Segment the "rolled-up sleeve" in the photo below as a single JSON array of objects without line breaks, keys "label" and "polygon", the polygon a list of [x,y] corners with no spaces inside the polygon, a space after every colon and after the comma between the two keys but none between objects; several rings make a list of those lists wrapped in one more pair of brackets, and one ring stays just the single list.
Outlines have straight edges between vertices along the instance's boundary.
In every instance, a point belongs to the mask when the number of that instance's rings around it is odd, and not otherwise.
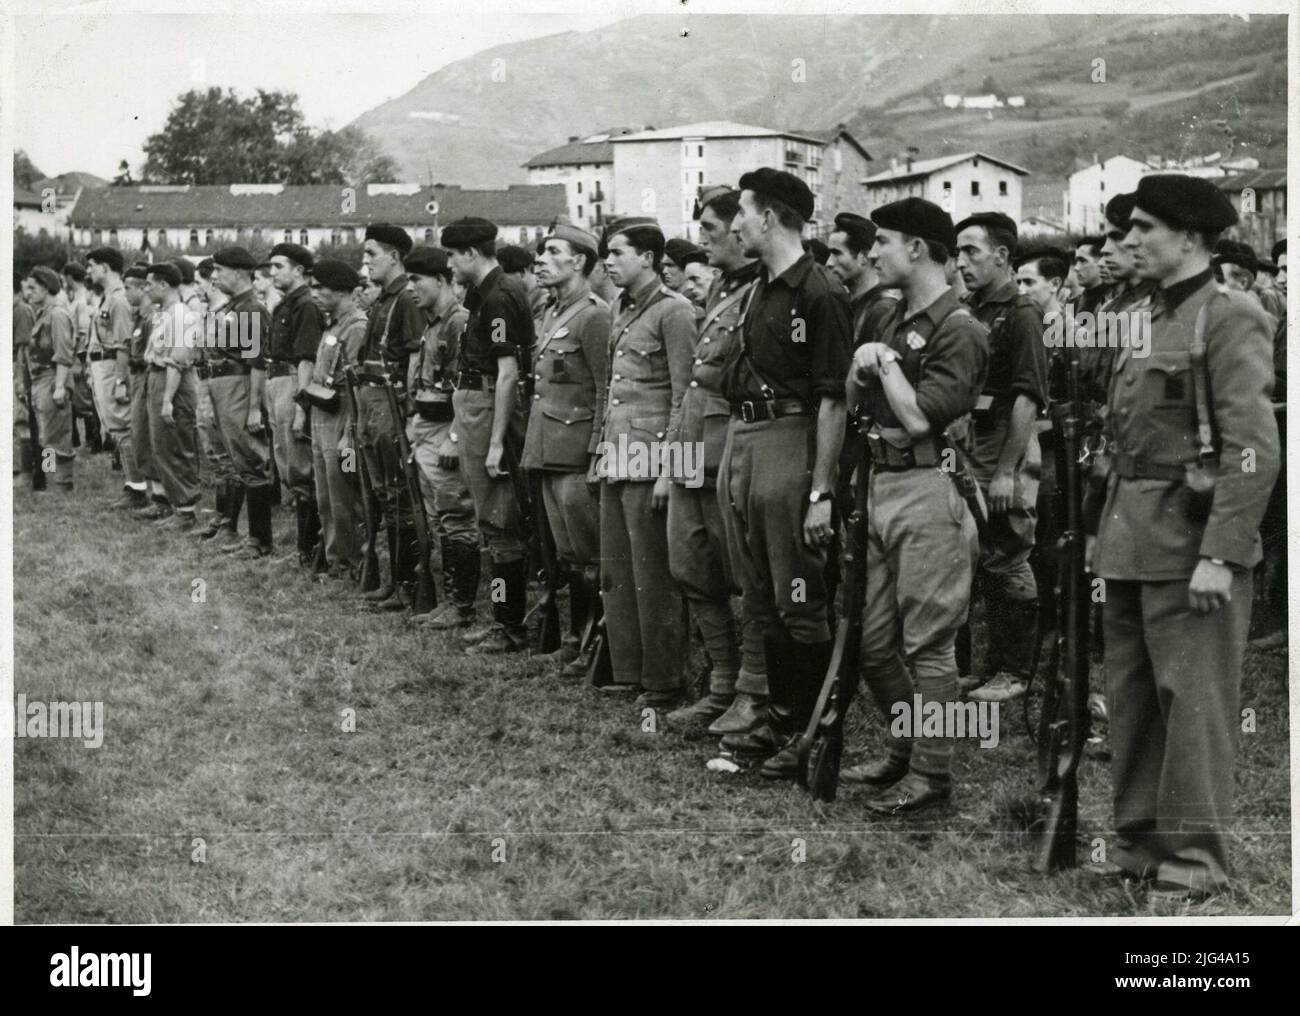
[{"label": "rolled-up sleeve", "polygon": [[1010,390],[1016,394],[1022,394],[1033,400],[1040,409],[1047,404],[1047,371],[1046,348],[1043,341],[1044,328],[1042,319],[1032,307],[1017,305],[1013,310],[1009,323],[1011,352],[1011,367]]},{"label": "rolled-up sleeve", "polygon": [[947,320],[929,340],[930,351],[925,363],[925,370],[917,386],[915,395],[917,407],[929,422],[932,433],[938,434],[956,419],[971,411],[983,387],[989,359],[988,333],[986,328],[972,317],[967,316],[957,321]]},{"label": "rolled-up sleeve", "polygon": [[75,359],[75,331],[71,316],[64,308],[56,306],[51,312],[49,322],[53,351],[52,359],[55,364],[71,367]]},{"label": "rolled-up sleeve", "polygon": [[320,312],[311,299],[302,299],[296,311],[293,328],[292,354],[294,361],[315,360],[323,331]]},{"label": "rolled-up sleeve", "polygon": [[843,291],[827,291],[813,296],[808,309],[811,334],[814,343],[811,362],[813,398],[828,398],[842,402],[846,396],[844,387],[851,359],[853,344],[851,306],[848,297]]}]

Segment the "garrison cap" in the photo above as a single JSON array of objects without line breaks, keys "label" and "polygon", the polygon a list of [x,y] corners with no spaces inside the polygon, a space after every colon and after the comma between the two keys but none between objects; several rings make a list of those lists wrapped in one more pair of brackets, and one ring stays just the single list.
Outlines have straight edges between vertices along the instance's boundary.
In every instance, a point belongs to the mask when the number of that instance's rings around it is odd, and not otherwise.
[{"label": "garrison cap", "polygon": [[955,246],[956,233],[950,215],[936,204],[915,196],[911,196],[880,206],[871,213],[871,218],[877,227],[894,230],[920,239],[942,244],[951,251]]},{"label": "garrison cap", "polygon": [[181,280],[183,284],[193,284],[195,279],[195,269],[193,263],[186,258],[182,257],[171,260],[170,263],[176,266],[181,275]]},{"label": "garrison cap", "polygon": [[598,256],[602,259],[607,256],[609,240],[614,236],[632,228],[652,228],[662,233],[662,228],[654,217],[634,216],[624,216],[610,221],[601,236],[598,248]]},{"label": "garrison cap", "polygon": [[314,257],[309,249],[298,244],[290,243],[280,243],[272,247],[268,260],[276,256],[282,256],[299,265],[306,271],[312,271]]},{"label": "garrison cap", "polygon": [[581,251],[589,254],[594,258],[599,247],[599,242],[595,235],[589,232],[572,225],[562,223],[554,225],[542,242],[553,238],[566,241],[576,251]]},{"label": "garrison cap", "polygon": [[258,266],[256,259],[244,248],[240,246],[229,246],[221,249],[214,254],[212,260],[215,265],[253,272]]},{"label": "garrison cap", "polygon": [[694,211],[693,218],[698,219],[704,209],[717,199],[726,195],[738,194],[735,188],[724,184],[715,184],[700,187]]},{"label": "garrison cap", "polygon": [[159,279],[172,288],[180,287],[182,280],[181,272],[175,265],[169,262],[159,262],[148,266],[146,273]]},{"label": "garrison cap", "polygon": [[877,230],[875,225],[866,217],[850,212],[843,212],[836,215],[833,222],[834,231],[843,232],[852,239],[861,247],[870,248],[874,242]]},{"label": "garrison cap", "polygon": [[444,249],[432,246],[421,246],[413,249],[403,260],[406,273],[429,277],[448,274],[449,268],[449,261],[447,253]]},{"label": "garrison cap", "polygon": [[534,255],[524,248],[516,245],[504,245],[497,252],[497,258],[503,271],[507,273],[520,273],[531,267],[533,263]]},{"label": "garrison cap", "polygon": [[789,207],[806,221],[811,219],[814,212],[815,202],[813,194],[805,182],[792,174],[767,167],[762,167],[740,176],[739,184],[740,190],[749,190],[764,197],[780,201]]},{"label": "garrison cap", "polygon": [[1219,265],[1226,264],[1234,264],[1256,274],[1260,272],[1260,264],[1254,251],[1248,244],[1231,240],[1221,240],[1216,244],[1212,258],[1212,262]]},{"label": "garrison cap", "polygon": [[1238,215],[1227,196],[1208,179],[1180,174],[1154,174],[1140,178],[1135,195],[1135,206],[1176,229],[1200,229],[1217,232],[1237,223]]},{"label": "garrison cap", "polygon": [[152,266],[144,264],[133,264],[125,269],[121,276],[125,279],[135,279],[143,281],[147,278],[148,269]]},{"label": "garrison cap", "polygon": [[995,228],[1009,232],[1013,238],[1018,239],[1018,229],[1014,220],[1002,212],[991,211],[978,213],[969,216],[957,223],[954,228],[954,234],[958,234],[964,229],[971,226],[978,226],[986,229]]},{"label": "garrison cap", "polygon": [[1276,263],[1280,256],[1287,253],[1287,241],[1285,238],[1276,242],[1271,249],[1270,256],[1271,260]]},{"label": "garrison cap", "polygon": [[385,223],[376,223],[367,226],[364,235],[364,240],[372,240],[385,244],[398,250],[399,254],[403,257],[412,249],[413,241],[407,232],[400,227]]},{"label": "garrison cap", "polygon": [[86,271],[81,265],[76,262],[67,262],[61,270],[62,274],[70,277],[79,282],[84,282],[86,275]]},{"label": "garrison cap", "polygon": [[52,295],[56,295],[63,291],[63,284],[60,275],[50,268],[43,265],[39,265],[32,268],[28,273],[29,277],[38,283]]},{"label": "garrison cap", "polygon": [[678,267],[684,269],[689,263],[707,263],[707,255],[703,249],[687,240],[679,238],[674,238],[667,241],[665,245],[665,257]]},{"label": "garrison cap", "polygon": [[442,229],[441,242],[445,248],[459,250],[475,247],[495,240],[498,232],[497,226],[488,220],[478,217],[463,217],[450,223]]},{"label": "garrison cap", "polygon": [[117,249],[110,247],[100,247],[92,249],[86,256],[87,261],[95,261],[108,267],[113,271],[120,274],[123,270],[124,260],[122,253]]},{"label": "garrison cap", "polygon": [[1108,202],[1105,209],[1105,215],[1108,223],[1120,229],[1127,231],[1130,227],[1131,214],[1136,200],[1136,191],[1117,195]]},{"label": "garrison cap", "polygon": [[322,259],[315,262],[312,271],[312,278],[318,285],[336,292],[351,293],[362,281],[360,274],[352,267],[337,259]]}]

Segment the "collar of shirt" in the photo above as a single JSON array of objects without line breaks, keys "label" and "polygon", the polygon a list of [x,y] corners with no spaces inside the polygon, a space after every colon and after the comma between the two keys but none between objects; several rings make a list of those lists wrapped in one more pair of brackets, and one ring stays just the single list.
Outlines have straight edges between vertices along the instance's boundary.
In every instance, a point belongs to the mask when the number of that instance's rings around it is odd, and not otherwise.
[{"label": "collar of shirt", "polygon": [[1001,284],[990,288],[981,296],[975,293],[970,294],[971,298],[970,302],[973,306],[977,307],[995,303],[1010,303],[1014,302],[1019,293],[1017,284],[1013,278],[1005,281]]},{"label": "collar of shirt", "polygon": [[717,291],[719,295],[724,297],[738,288],[757,278],[762,262],[753,261],[723,274],[719,277]]},{"label": "collar of shirt", "polygon": [[872,302],[877,299],[890,288],[882,283],[878,283],[859,296],[853,299],[852,303],[856,307],[864,306]]},{"label": "collar of shirt", "polygon": [[771,278],[766,264],[761,267],[761,277],[766,285],[770,286],[780,283],[792,289],[798,289],[803,283],[813,268],[815,261],[810,253],[805,252],[789,267],[775,278]]},{"label": "collar of shirt", "polygon": [[284,302],[292,302],[297,303],[310,297],[310,289],[305,283],[301,283],[284,294]]},{"label": "collar of shirt", "polygon": [[620,312],[633,307],[640,305],[660,287],[660,278],[654,276],[635,291],[625,291],[620,295],[619,306]]},{"label": "collar of shirt", "polygon": [[359,321],[363,323],[366,321],[366,314],[355,305],[348,313],[337,319],[333,323],[333,329],[337,332],[341,332],[345,330],[353,323]]},{"label": "collar of shirt", "polygon": [[1212,281],[1213,277],[1212,269],[1208,268],[1202,272],[1160,290],[1163,302],[1168,309],[1172,311],[1185,301],[1195,292]]},{"label": "collar of shirt", "polygon": [[546,311],[550,314],[552,321],[577,303],[588,298],[592,294],[589,285],[583,284],[571,298],[562,303],[557,301],[547,306]]},{"label": "collar of shirt", "polygon": [[385,297],[393,296],[407,287],[408,278],[406,274],[402,273],[383,286],[382,292]]},{"label": "collar of shirt", "polygon": [[496,284],[499,278],[503,277],[503,273],[499,265],[491,269],[478,285],[473,287],[480,297],[484,298]]},{"label": "collar of shirt", "polygon": [[125,294],[125,286],[121,280],[117,279],[105,285],[101,306],[106,303],[112,296],[118,293]]},{"label": "collar of shirt", "polygon": [[952,287],[948,287],[943,293],[926,307],[914,312],[907,308],[905,303],[900,303],[903,315],[902,320],[904,324],[922,315],[928,317],[933,327],[937,327],[960,303],[955,291]]}]

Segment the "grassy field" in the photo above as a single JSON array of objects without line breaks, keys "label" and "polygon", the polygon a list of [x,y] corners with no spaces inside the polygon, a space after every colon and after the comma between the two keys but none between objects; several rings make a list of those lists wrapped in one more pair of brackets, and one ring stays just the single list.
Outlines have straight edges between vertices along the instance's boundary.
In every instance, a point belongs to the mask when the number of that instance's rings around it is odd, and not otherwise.
[{"label": "grassy field", "polygon": [[[510,660],[466,659],[441,635],[408,633],[397,618],[362,613],[339,584],[312,585],[291,564],[235,563],[186,537],[152,534],[148,526],[99,509],[116,491],[102,456],[82,463],[75,495],[14,490],[16,691],[31,700],[100,700],[105,710],[102,748],[60,739],[19,739],[15,759],[16,920],[27,922],[112,922],[636,918],[999,917],[1179,914],[1181,907],[1152,908],[1142,892],[1077,871],[1046,877],[1029,872],[1030,842],[1008,817],[1007,803],[1031,789],[1033,756],[1018,710],[1004,712],[999,747],[958,746],[956,796],[949,808],[909,820],[872,819],[852,786],[830,807],[814,805],[798,788],[704,770],[714,742],[702,732],[644,733],[633,705]],[[1235,889],[1196,913],[1282,914],[1291,912],[1287,698],[1280,656],[1248,657],[1243,704],[1256,710],[1258,732],[1243,737],[1239,759]],[[1109,782],[1105,764],[1090,758],[1082,770],[1082,847],[1109,836]],[[880,746],[879,721],[855,706],[849,754],[866,754]],[[291,547],[291,516],[277,511],[277,540]]]}]

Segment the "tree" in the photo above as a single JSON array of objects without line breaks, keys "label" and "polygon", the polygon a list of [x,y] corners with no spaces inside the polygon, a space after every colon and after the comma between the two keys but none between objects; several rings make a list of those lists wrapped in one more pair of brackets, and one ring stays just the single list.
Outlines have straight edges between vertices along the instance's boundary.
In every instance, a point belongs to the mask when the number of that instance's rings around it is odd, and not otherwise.
[{"label": "tree", "polygon": [[150,136],[144,147],[147,157],[143,170],[144,182],[185,184],[276,183],[290,185],[313,184],[352,184],[393,181],[398,167],[374,141],[357,127],[347,127],[338,131],[316,130],[306,124],[295,93],[259,89],[252,97],[242,98],[232,89],[190,90],[179,97],[161,131]]},{"label": "tree", "polygon": [[23,149],[15,149],[13,153],[13,174],[15,187],[30,190],[35,182],[45,178],[45,174],[34,166]]},{"label": "tree", "polygon": [[124,159],[120,160],[117,174],[111,182],[111,186],[130,186],[135,184],[128,162]]}]

